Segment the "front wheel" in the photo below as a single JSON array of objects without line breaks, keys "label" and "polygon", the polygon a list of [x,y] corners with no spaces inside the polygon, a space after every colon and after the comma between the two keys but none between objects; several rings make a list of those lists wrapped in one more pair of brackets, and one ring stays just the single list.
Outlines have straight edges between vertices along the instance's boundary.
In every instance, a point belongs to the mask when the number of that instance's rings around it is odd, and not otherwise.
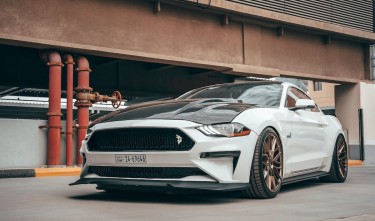
[{"label": "front wheel", "polygon": [[277,134],[274,129],[270,128],[265,128],[259,136],[257,142],[255,149],[251,170],[250,179],[250,187],[243,191],[246,197],[263,199],[274,198],[279,192],[281,188],[283,173],[283,151],[280,138]]},{"label": "front wheel", "polygon": [[339,135],[336,141],[334,151],[332,158],[331,169],[330,167],[329,175],[324,177],[321,177],[320,180],[326,182],[342,183],[346,180],[348,172],[348,156],[347,145],[343,136]]}]

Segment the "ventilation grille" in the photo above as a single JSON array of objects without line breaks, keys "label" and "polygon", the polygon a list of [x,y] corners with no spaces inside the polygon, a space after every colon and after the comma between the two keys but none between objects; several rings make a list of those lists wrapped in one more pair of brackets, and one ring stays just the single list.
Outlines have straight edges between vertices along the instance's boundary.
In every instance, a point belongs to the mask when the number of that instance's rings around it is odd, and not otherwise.
[{"label": "ventilation grille", "polygon": [[195,142],[183,132],[177,129],[169,128],[122,128],[120,129],[114,129],[98,131],[94,132],[88,142],[88,147],[89,151],[115,152],[128,151],[188,151],[194,146]]},{"label": "ventilation grille", "polygon": [[97,166],[91,166],[89,169],[89,173],[93,173],[99,176],[108,177],[134,178],[170,178],[177,179],[189,176],[200,175],[208,175],[201,170],[197,168],[179,167],[119,167]]},{"label": "ventilation grille", "polygon": [[358,0],[354,1],[334,0],[226,0],[228,1],[251,6],[295,16],[325,22],[371,32],[374,32],[373,1],[371,0]]}]

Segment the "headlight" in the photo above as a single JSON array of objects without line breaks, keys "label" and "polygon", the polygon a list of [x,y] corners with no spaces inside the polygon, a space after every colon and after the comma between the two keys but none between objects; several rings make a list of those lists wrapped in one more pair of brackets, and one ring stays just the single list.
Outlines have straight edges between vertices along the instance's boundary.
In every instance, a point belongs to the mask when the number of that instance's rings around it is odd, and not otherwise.
[{"label": "headlight", "polygon": [[203,133],[208,136],[227,137],[235,137],[249,135],[251,131],[250,129],[239,123],[229,123],[225,124],[205,125],[196,128]]}]

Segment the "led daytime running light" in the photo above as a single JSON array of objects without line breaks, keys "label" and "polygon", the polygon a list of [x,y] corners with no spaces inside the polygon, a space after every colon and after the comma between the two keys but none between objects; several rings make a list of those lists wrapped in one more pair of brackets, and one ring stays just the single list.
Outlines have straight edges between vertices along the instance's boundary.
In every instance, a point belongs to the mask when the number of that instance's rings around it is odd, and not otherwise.
[{"label": "led daytime running light", "polygon": [[196,128],[203,133],[208,136],[223,137],[232,137],[245,136],[250,134],[251,130],[239,123],[229,123],[227,124],[205,125]]}]

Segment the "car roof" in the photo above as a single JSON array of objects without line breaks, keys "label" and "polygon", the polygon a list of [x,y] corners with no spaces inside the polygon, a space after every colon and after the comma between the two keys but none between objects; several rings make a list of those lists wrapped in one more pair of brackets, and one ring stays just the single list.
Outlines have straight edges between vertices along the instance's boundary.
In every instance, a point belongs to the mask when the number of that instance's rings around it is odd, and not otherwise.
[{"label": "car roof", "polygon": [[252,85],[259,85],[276,84],[283,84],[283,82],[277,81],[246,81],[242,82],[235,82],[227,83],[217,84],[209,85],[194,89],[195,90],[199,89],[203,89],[211,87],[223,86],[228,85],[247,85],[245,84]]}]

